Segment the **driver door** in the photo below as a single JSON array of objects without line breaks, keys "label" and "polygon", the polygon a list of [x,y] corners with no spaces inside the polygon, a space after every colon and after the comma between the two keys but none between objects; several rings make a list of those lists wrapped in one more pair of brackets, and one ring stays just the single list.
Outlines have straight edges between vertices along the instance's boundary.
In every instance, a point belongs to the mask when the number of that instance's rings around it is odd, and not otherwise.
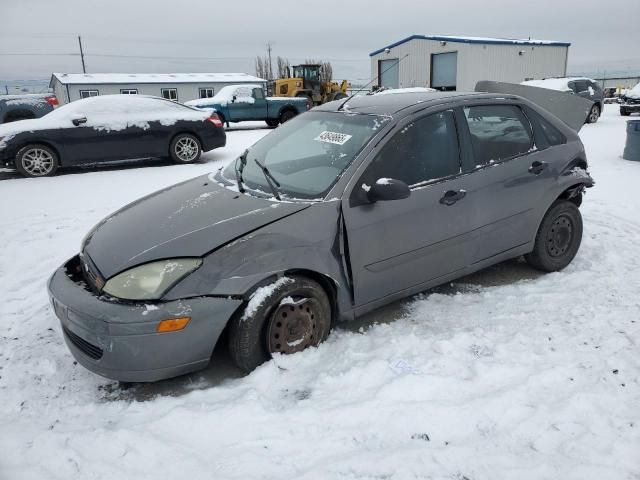
[{"label": "driver door", "polygon": [[[375,156],[353,188],[350,197],[343,206],[348,239],[356,307],[361,307],[397,293],[415,291],[421,285],[465,268],[469,262],[467,245],[470,240],[473,210],[465,195],[465,186],[469,175],[462,176],[458,141],[453,111],[448,110],[408,120],[397,126],[393,135],[380,150],[371,152]],[[392,178],[405,182],[411,189],[410,197],[401,200],[368,202],[366,191],[380,178]]]},{"label": "driver door", "polygon": [[230,116],[230,121],[237,122],[251,120],[255,117],[253,114],[255,101],[251,87],[242,86],[237,88],[231,102],[227,104]]}]

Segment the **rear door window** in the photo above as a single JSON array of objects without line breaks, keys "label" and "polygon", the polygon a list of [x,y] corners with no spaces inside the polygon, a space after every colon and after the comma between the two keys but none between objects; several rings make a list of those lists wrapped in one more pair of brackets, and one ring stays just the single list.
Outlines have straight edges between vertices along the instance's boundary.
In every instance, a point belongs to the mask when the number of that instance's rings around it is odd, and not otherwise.
[{"label": "rear door window", "polygon": [[464,115],[469,128],[476,167],[509,159],[526,153],[533,148],[533,141],[531,127],[528,120],[519,107],[511,105],[481,105],[464,108]]},{"label": "rear door window", "polygon": [[391,178],[400,180],[413,187],[460,173],[460,157],[454,117],[452,110],[429,115],[411,122],[405,126],[386,143],[371,164],[365,174],[365,182],[374,182],[381,178]]}]

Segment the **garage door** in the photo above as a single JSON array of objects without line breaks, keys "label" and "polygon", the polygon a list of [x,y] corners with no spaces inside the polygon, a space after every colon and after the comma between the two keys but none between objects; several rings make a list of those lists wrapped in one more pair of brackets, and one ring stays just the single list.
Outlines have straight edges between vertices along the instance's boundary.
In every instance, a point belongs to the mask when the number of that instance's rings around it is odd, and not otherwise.
[{"label": "garage door", "polygon": [[457,52],[448,52],[450,53],[432,54],[431,59],[431,87],[441,90],[456,90],[457,66]]},{"label": "garage door", "polygon": [[399,63],[398,59],[379,60],[379,72],[380,86],[390,88],[399,88]]}]

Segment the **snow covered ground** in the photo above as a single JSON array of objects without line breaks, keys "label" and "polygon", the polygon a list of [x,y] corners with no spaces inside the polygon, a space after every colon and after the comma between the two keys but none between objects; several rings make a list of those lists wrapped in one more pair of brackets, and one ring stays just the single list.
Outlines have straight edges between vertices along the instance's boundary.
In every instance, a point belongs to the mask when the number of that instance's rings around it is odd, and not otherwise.
[{"label": "snow covered ground", "polygon": [[222,166],[269,130],[237,130],[228,133],[228,147],[205,155],[206,162],[195,165],[164,165],[83,171],[46,179],[8,179],[0,183],[0,479],[149,479],[166,478],[213,479],[288,478],[493,480],[498,479],[639,479],[640,471],[640,164],[621,160],[626,128],[614,105],[608,105],[600,121],[581,130],[597,186],[588,191],[583,207],[584,242],[575,261],[563,272],[541,276],[518,262],[509,262],[393,306],[337,331],[319,348],[269,362],[247,377],[239,377],[220,354],[206,372],[158,384],[125,388],[74,365],[47,299],[44,283],[53,270],[76,251],[85,232],[106,214],[149,192]]}]

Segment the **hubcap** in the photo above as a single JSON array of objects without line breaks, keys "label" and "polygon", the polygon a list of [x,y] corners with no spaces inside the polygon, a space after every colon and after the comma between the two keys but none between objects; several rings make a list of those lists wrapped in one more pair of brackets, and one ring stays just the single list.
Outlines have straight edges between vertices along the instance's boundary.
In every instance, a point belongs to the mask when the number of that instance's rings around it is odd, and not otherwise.
[{"label": "hubcap", "polygon": [[41,176],[46,175],[52,171],[54,164],[53,156],[46,150],[39,148],[31,148],[22,156],[22,165],[25,171],[31,175],[36,176]]},{"label": "hubcap", "polygon": [[558,257],[566,253],[570,248],[573,236],[573,225],[569,217],[563,215],[554,220],[547,234],[546,241],[547,252],[553,257]]},{"label": "hubcap", "polygon": [[319,343],[322,330],[322,321],[320,304],[313,298],[297,298],[280,304],[272,315],[268,331],[268,346],[270,353],[284,353],[288,354],[301,351],[311,345],[315,345]]},{"label": "hubcap", "polygon": [[182,161],[188,162],[193,160],[196,158],[198,151],[198,145],[196,141],[192,138],[188,137],[184,137],[179,139],[176,143],[175,148],[175,152],[179,159]]}]

